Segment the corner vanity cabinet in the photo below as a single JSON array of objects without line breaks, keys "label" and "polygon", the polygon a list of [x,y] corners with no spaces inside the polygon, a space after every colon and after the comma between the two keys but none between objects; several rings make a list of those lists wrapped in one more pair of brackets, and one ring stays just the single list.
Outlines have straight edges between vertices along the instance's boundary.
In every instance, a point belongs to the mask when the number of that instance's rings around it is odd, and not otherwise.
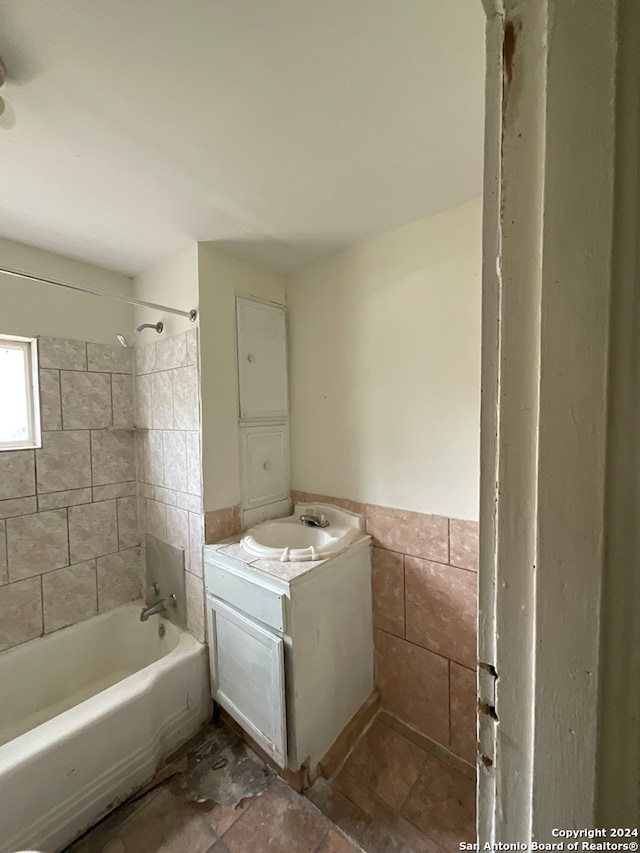
[{"label": "corner vanity cabinet", "polygon": [[287,563],[253,559],[239,545],[205,546],[206,601],[213,700],[226,710],[280,767],[295,771],[303,767],[314,768],[355,713],[373,692],[373,640],[369,536],[364,536],[343,554],[323,562]]}]

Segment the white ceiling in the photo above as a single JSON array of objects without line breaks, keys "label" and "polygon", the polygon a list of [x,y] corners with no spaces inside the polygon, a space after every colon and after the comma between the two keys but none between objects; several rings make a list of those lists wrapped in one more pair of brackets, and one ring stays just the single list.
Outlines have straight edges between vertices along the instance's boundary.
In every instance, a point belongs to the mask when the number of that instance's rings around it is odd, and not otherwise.
[{"label": "white ceiling", "polygon": [[284,271],[336,249],[461,203],[481,192],[484,64],[484,19],[481,0],[3,0],[0,9],[0,53],[7,67],[8,82],[1,92],[8,106],[0,120],[0,235],[135,275],[193,239],[218,245],[223,251]]}]

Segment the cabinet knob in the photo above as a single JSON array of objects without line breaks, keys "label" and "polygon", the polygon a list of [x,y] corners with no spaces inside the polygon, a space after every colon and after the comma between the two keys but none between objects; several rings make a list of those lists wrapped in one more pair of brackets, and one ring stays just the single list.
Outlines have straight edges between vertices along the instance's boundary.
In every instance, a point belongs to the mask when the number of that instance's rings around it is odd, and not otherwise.
[{"label": "cabinet knob", "polygon": [[265,471],[269,471],[271,468],[271,464],[269,461],[265,461],[263,465],[263,467]]},{"label": "cabinet knob", "polygon": [[255,355],[251,353],[247,355],[247,361],[250,363],[254,363],[255,361]]}]

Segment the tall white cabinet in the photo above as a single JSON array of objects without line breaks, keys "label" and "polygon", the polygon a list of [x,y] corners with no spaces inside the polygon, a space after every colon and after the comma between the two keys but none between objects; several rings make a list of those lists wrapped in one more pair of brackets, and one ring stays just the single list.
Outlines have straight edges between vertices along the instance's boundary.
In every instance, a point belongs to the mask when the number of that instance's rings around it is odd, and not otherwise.
[{"label": "tall white cabinet", "polygon": [[289,419],[286,328],[286,310],[283,306],[238,296],[236,301],[241,471],[241,484],[243,523],[245,527],[265,518],[285,513],[288,509],[289,483]]}]

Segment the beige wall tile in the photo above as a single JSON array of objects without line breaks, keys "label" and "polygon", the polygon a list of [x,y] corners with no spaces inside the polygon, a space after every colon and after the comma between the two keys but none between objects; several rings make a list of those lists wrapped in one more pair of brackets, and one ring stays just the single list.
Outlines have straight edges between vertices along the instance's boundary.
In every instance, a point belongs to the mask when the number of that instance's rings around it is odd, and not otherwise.
[{"label": "beige wall tile", "polygon": [[405,626],[404,609],[405,605],[404,584],[404,558],[401,554],[374,547],[372,551],[372,572],[373,612],[374,626],[400,637],[404,637]]},{"label": "beige wall tile", "polygon": [[213,544],[227,538],[240,532],[241,527],[240,516],[240,506],[237,505],[232,507],[211,511],[205,513],[205,542],[208,544]]},{"label": "beige wall tile", "polygon": [[120,497],[135,496],[137,491],[134,479],[126,482],[97,486],[93,488],[93,500],[96,501],[115,499]]},{"label": "beige wall tile", "polygon": [[34,451],[30,450],[21,450],[17,451],[0,451],[0,499],[12,499],[36,495],[35,480],[35,474]]},{"label": "beige wall tile", "polygon": [[69,564],[67,521],[67,509],[60,509],[51,511],[13,518],[7,520],[7,542],[9,578],[12,582],[60,568]]},{"label": "beige wall tile", "polygon": [[132,370],[132,349],[124,347],[118,343],[112,345],[108,344],[87,343],[87,362],[89,371],[112,373],[131,374]]},{"label": "beige wall tile", "polygon": [[186,446],[186,433],[176,431],[164,431],[163,436],[164,460],[164,486],[171,489],[186,492],[188,484]]},{"label": "beige wall tile", "polygon": [[476,672],[451,661],[450,668],[451,740],[450,745],[454,752],[469,761],[475,763],[476,757]]},{"label": "beige wall tile", "polygon": [[41,424],[42,430],[62,430],[61,401],[59,370],[40,369],[39,374],[40,407],[41,413]]},{"label": "beige wall tile", "polygon": [[135,426],[142,428],[152,428],[151,388],[151,380],[149,375],[141,375],[135,377]]},{"label": "beige wall tile", "polygon": [[173,506],[166,506],[166,521],[167,541],[172,545],[178,548],[182,548],[185,553],[185,567],[189,563],[189,523],[188,512],[177,508]]},{"label": "beige wall tile", "polygon": [[37,475],[37,485],[39,493],[64,491],[91,486],[90,437],[89,432],[84,429],[75,431],[53,432],[43,433],[43,448],[36,451]]},{"label": "beige wall tile", "polygon": [[154,500],[146,499],[145,504],[146,532],[153,536],[166,541],[167,534],[166,523],[166,506]]},{"label": "beige wall tile", "polygon": [[205,638],[204,590],[203,587],[203,581],[201,577],[197,577],[190,572],[185,572],[185,579],[186,604],[187,622],[187,626],[189,630],[200,642],[204,642]]},{"label": "beige wall tile", "polygon": [[372,535],[374,545],[398,552],[446,563],[448,562],[448,519],[444,517],[377,506],[368,504],[366,508],[366,524],[367,532]]},{"label": "beige wall tile", "polygon": [[156,341],[156,371],[164,371],[183,366],[187,364],[187,340],[186,333],[176,335]]},{"label": "beige wall tile", "polygon": [[137,506],[137,500],[136,496],[128,496],[117,499],[118,533],[119,548],[122,550],[134,547],[140,544],[138,529]]},{"label": "beige wall tile", "polygon": [[186,331],[187,359],[188,364],[198,365],[198,328],[194,328]]},{"label": "beige wall tile", "polygon": [[92,489],[89,487],[85,488],[56,492],[47,493],[38,496],[38,510],[41,512],[65,507],[78,505],[92,502]]},{"label": "beige wall tile", "polygon": [[82,371],[87,370],[86,343],[82,341],[41,336],[38,340],[38,359],[40,368],[47,368]]},{"label": "beige wall tile", "polygon": [[142,439],[142,451],[144,474],[144,481],[153,485],[164,486],[164,458],[163,435],[162,431],[156,430],[152,430]]},{"label": "beige wall tile", "polygon": [[293,505],[300,503],[327,503],[342,508],[360,515],[365,516],[366,512],[366,505],[349,499],[322,495],[316,493],[304,492],[295,490],[291,492],[291,498]]},{"label": "beige wall tile", "polygon": [[43,630],[41,584],[39,577],[35,577],[0,587],[0,637],[0,651],[30,640],[41,635]]},{"label": "beige wall tile", "polygon": [[134,424],[134,413],[133,378],[131,375],[119,374],[112,374],[111,378],[112,384],[112,419],[114,428],[131,428]]},{"label": "beige wall tile", "polygon": [[91,434],[91,453],[93,486],[126,482],[135,478],[134,438],[130,431],[93,430]]},{"label": "beige wall tile", "polygon": [[137,375],[148,374],[156,369],[156,345],[155,341],[150,344],[135,348],[135,371]]},{"label": "beige wall tile", "polygon": [[152,417],[152,425],[154,429],[174,429],[172,375],[170,371],[165,371],[160,373],[155,373],[151,375],[151,395]]},{"label": "beige wall tile", "polygon": [[4,519],[17,516],[25,515],[37,512],[37,502],[36,497],[29,497],[11,500],[4,500],[0,501],[0,519]]},{"label": "beige wall tile", "polygon": [[200,513],[189,513],[189,556],[188,567],[191,572],[199,577],[203,576],[203,556],[204,534],[204,516]]},{"label": "beige wall tile", "polygon": [[118,551],[117,516],[117,508],[116,501],[106,501],[69,508],[69,537],[71,564],[78,563]]},{"label": "beige wall tile", "polygon": [[97,559],[98,606],[99,611],[103,612],[125,603],[142,598],[142,572],[139,548],[134,548]]},{"label": "beige wall tile", "polygon": [[97,613],[97,600],[96,567],[95,561],[89,561],[57,570],[44,575],[42,580],[43,594],[44,632],[48,633],[83,620]]},{"label": "beige wall tile", "polygon": [[412,642],[436,652],[471,668],[476,668],[477,575],[465,570],[406,556],[405,561],[406,630],[406,638]]},{"label": "beige wall tile", "polygon": [[200,445],[200,435],[196,432],[186,432],[187,452],[187,490],[190,494],[200,496],[202,495],[202,465]]},{"label": "beige wall tile", "polygon": [[375,661],[376,683],[381,693],[383,706],[439,743],[445,745],[449,744],[449,662],[441,656],[382,631],[375,630]]},{"label": "beige wall tile", "polygon": [[101,429],[112,426],[111,379],[110,374],[98,373],[88,373],[61,371],[62,422],[64,430],[79,429]]},{"label": "beige wall tile", "polygon": [[173,370],[173,393],[174,415],[174,425],[176,429],[193,430],[198,430],[200,422],[198,382],[197,368],[193,365]]},{"label": "beige wall tile", "polygon": [[450,564],[476,572],[478,566],[479,526],[477,521],[464,521],[456,519],[450,519]]},{"label": "beige wall tile", "polygon": [[6,523],[3,519],[0,523],[0,586],[8,583],[7,551],[6,540]]}]

